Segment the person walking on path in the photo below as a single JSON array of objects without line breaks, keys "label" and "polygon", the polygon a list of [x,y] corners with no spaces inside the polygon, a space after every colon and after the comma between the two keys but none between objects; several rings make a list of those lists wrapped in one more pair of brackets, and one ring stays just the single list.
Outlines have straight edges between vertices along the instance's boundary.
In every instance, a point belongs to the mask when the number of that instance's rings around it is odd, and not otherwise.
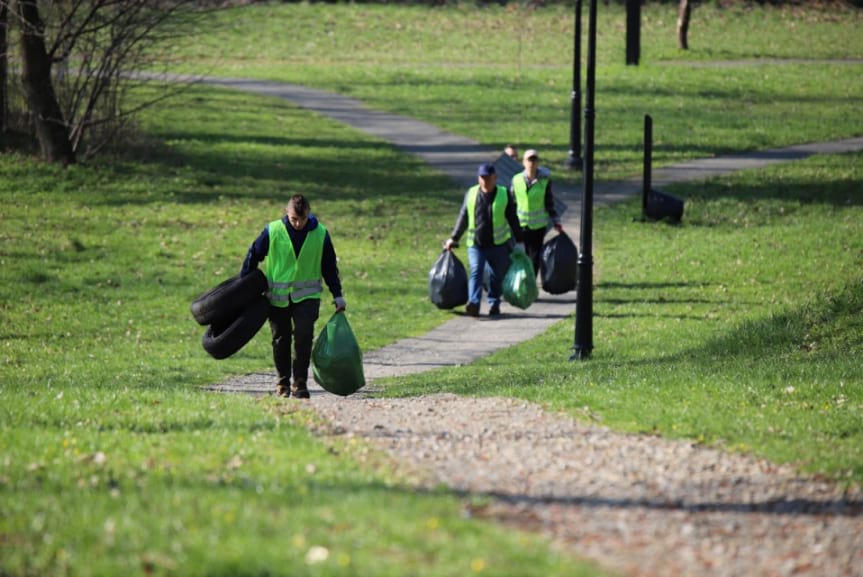
[{"label": "person walking on path", "polygon": [[532,148],[524,152],[522,163],[525,170],[513,176],[510,191],[516,202],[519,225],[522,231],[526,252],[533,262],[535,273],[539,272],[541,251],[549,220],[558,232],[563,231],[554,203],[550,173],[547,169],[540,169],[538,152]]},{"label": "person walking on path", "polygon": [[[319,315],[323,277],[333,297],[337,312],[345,311],[346,303],[343,297],[335,251],[328,231],[310,211],[310,206],[304,195],[291,196],[281,219],[270,222],[250,247],[242,267],[241,276],[245,276],[257,267],[259,262],[264,261],[264,273],[268,280],[269,318],[272,336],[273,357],[278,379],[275,393],[280,396],[306,399],[310,398],[307,383],[313,343],[314,325]],[[291,355],[292,339],[295,352],[293,363]]]},{"label": "person walking on path", "polygon": [[466,314],[474,317],[479,316],[482,291],[483,273],[488,263],[490,269],[488,294],[489,316],[499,316],[503,280],[510,263],[509,255],[512,237],[520,244],[523,236],[517,219],[515,202],[506,187],[498,185],[494,164],[486,163],[479,166],[477,175],[478,183],[467,191],[451,237],[445,241],[445,250],[451,250],[465,231],[467,231],[468,258],[470,270]]},{"label": "person walking on path", "polygon": [[514,161],[518,162],[518,155],[517,148],[511,144],[507,144],[504,149],[504,154],[508,156],[514,160]]}]

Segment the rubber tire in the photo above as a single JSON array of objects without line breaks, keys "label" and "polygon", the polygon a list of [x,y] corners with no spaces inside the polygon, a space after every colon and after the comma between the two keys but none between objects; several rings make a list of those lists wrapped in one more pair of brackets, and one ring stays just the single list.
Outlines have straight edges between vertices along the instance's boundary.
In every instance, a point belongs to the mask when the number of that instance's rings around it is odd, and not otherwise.
[{"label": "rubber tire", "polygon": [[237,314],[244,309],[258,297],[264,294],[268,287],[266,276],[260,269],[256,269],[244,277],[236,276],[225,281],[198,297],[191,305],[191,311],[194,318],[200,325],[223,324],[236,318]]},{"label": "rubber tire", "polygon": [[261,296],[254,301],[230,323],[209,325],[202,338],[203,347],[213,358],[221,360],[231,356],[241,349],[257,334],[268,318],[270,305],[267,297]]}]

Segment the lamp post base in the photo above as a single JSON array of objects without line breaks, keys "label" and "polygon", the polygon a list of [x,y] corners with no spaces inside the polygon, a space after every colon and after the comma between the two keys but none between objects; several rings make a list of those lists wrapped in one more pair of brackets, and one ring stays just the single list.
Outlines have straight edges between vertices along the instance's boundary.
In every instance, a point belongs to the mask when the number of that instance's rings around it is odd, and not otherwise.
[{"label": "lamp post base", "polygon": [[584,348],[575,348],[573,353],[569,359],[570,361],[583,360],[587,360],[590,358],[591,350]]},{"label": "lamp post base", "polygon": [[582,171],[584,164],[584,158],[569,155],[564,164],[566,169],[571,170]]}]

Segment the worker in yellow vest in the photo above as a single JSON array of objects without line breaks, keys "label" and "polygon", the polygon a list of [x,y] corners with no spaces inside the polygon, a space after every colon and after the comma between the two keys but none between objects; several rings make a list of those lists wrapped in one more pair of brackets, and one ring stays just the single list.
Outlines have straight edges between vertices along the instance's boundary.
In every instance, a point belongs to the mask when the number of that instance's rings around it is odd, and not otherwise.
[{"label": "worker in yellow vest", "polygon": [[515,202],[506,187],[497,185],[497,178],[494,165],[489,163],[478,166],[478,184],[468,190],[450,238],[445,241],[445,250],[451,250],[466,230],[470,273],[468,285],[468,302],[466,306],[466,315],[474,317],[479,316],[482,293],[483,272],[488,264],[490,270],[488,296],[489,316],[494,317],[500,315],[500,305],[503,279],[510,264],[509,254],[512,247],[511,238],[520,244],[522,236],[517,217]]},{"label": "worker in yellow vest", "polygon": [[525,170],[513,176],[510,191],[516,202],[519,225],[522,231],[526,251],[533,263],[536,273],[539,273],[541,250],[547,229],[550,223],[559,233],[563,231],[555,207],[549,170],[539,168],[539,157],[536,150],[530,148],[524,152],[522,163]]},{"label": "worker in yellow vest", "polygon": [[[318,319],[324,279],[332,295],[337,312],[345,311],[346,303],[343,297],[335,251],[328,231],[310,211],[310,206],[305,196],[297,194],[291,197],[285,210],[285,216],[268,224],[249,249],[241,271],[243,276],[257,268],[259,262],[264,261],[264,271],[268,281],[268,296],[270,303],[269,321],[271,329],[273,358],[278,377],[276,395],[307,400],[310,396],[307,384],[314,334],[314,323]],[[292,362],[292,338],[295,355]]]}]

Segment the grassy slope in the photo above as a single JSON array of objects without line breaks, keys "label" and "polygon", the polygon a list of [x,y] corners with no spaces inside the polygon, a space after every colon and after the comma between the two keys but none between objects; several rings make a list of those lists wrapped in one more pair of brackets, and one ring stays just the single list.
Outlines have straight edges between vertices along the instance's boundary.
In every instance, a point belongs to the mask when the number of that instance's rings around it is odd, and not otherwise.
[{"label": "grassy slope", "polygon": [[[237,269],[247,245],[293,191],[309,192],[315,210],[335,233],[354,327],[366,349],[430,328],[448,317],[426,303],[425,275],[460,201],[446,180],[381,144],[275,101],[197,88],[186,97],[148,115],[143,124],[157,142],[128,157],[63,171],[8,154],[0,158],[0,266],[0,571],[11,574],[330,574],[461,574],[485,570],[495,575],[574,574],[574,563],[532,540],[464,520],[459,503],[446,494],[412,496],[386,467],[363,468],[363,447],[336,446],[335,453],[305,433],[306,420],[275,402],[202,394],[195,385],[269,366],[265,333],[232,360],[216,364],[202,353],[187,307],[193,296]],[[678,228],[632,224],[633,204],[598,213],[596,352],[590,364],[567,363],[572,323],[561,323],[540,339],[471,367],[395,383],[393,392],[433,390],[523,395],[629,430],[654,431],[740,447],[861,480],[860,248],[860,155],[823,159],[675,191],[688,199],[685,226]],[[794,24],[821,33],[796,35],[816,43],[809,53],[819,57],[861,54],[858,36],[847,33],[849,23],[808,17]],[[859,134],[857,115],[788,117],[788,137]],[[799,42],[780,42],[768,50],[768,35],[753,36],[752,53],[718,33],[711,50],[720,56],[801,56]],[[356,69],[376,81],[366,88],[371,100],[387,98],[388,71],[371,65],[290,67],[329,86],[328,74]],[[817,66],[819,84],[840,90],[833,104],[855,106],[856,65]],[[804,83],[751,147],[775,143],[782,117],[825,98],[818,85]],[[757,66],[764,86],[775,73],[783,80],[762,96],[779,95],[799,79]],[[669,121],[700,125],[673,100],[667,100]],[[309,565],[305,555],[317,544],[331,551],[327,562]],[[722,142],[721,124],[708,121],[700,140]],[[602,154],[621,154],[635,155],[638,148],[622,139]],[[620,72],[649,80],[662,72],[658,66]],[[837,70],[852,72],[850,84],[838,78]],[[621,80],[621,95],[639,87]],[[350,91],[366,85],[346,76]],[[431,115],[432,107],[416,107],[418,115]],[[278,71],[283,60],[262,67]],[[479,121],[466,113],[468,128]]]},{"label": "grassy slope", "polygon": [[[375,107],[420,118],[498,148],[509,142],[540,149],[550,166],[561,166],[569,146],[573,16],[570,7],[558,6],[534,10],[513,3],[505,7],[462,4],[441,9],[379,5],[292,5],[270,4],[228,11],[206,25],[206,38],[175,47],[183,69],[218,75],[248,76],[313,85],[357,97]],[[596,106],[597,179],[608,180],[640,172],[643,114],[654,116],[654,166],[730,151],[752,150],[863,134],[863,121],[858,113],[863,85],[863,40],[859,33],[863,11],[847,9],[815,10],[700,6],[694,11],[689,52],[675,48],[675,6],[651,3],[644,8],[641,66],[624,66],[625,19],[622,5],[612,4],[598,7]],[[578,182],[578,174],[557,173],[558,180]],[[587,52],[585,7],[582,55]]]}]

